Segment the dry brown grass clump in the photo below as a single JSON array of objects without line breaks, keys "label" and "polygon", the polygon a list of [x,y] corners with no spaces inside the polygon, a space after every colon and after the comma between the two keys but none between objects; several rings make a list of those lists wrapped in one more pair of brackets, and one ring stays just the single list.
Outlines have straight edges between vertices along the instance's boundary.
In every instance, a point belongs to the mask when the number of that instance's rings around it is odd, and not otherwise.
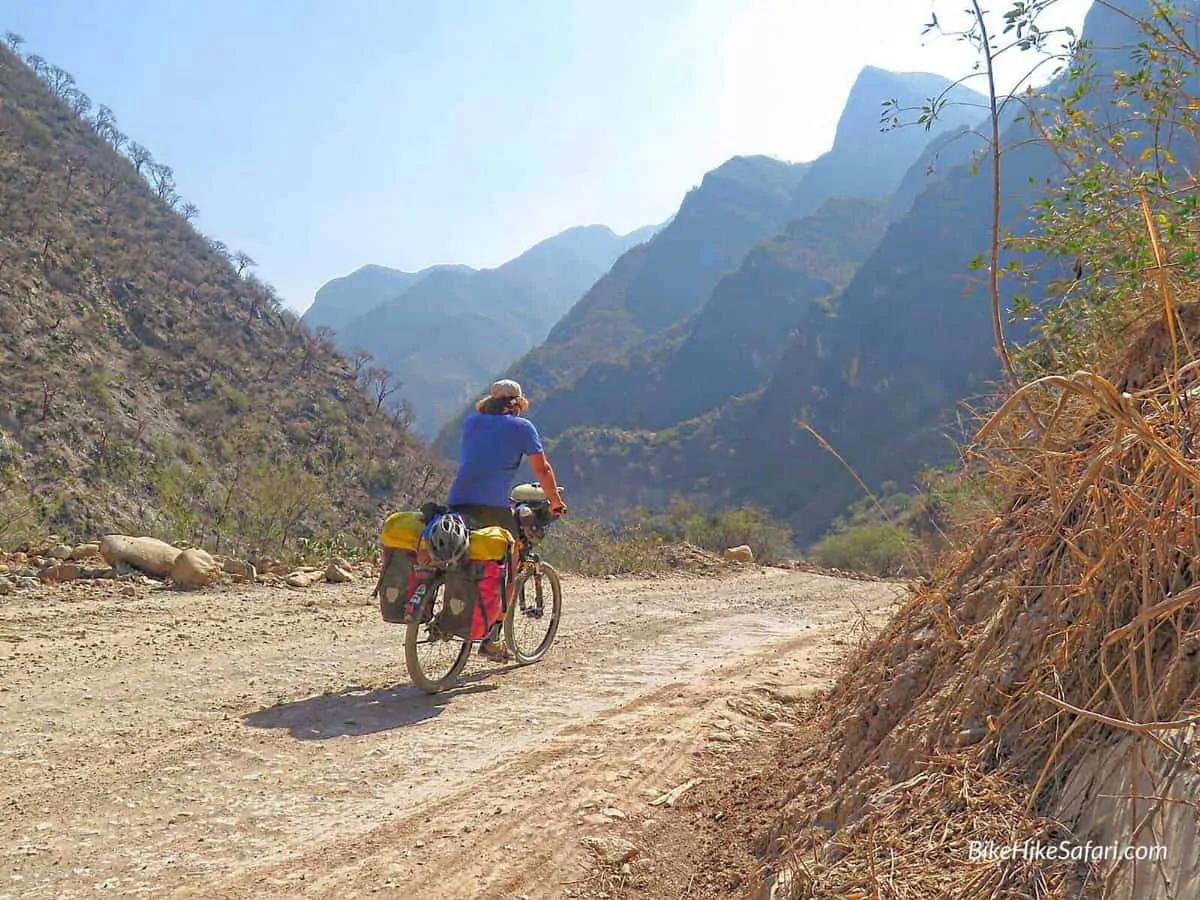
[{"label": "dry brown grass clump", "polygon": [[[1085,372],[1037,380],[1017,392],[981,430],[975,449],[1010,500],[975,547],[962,553],[943,582],[922,587],[879,638],[861,651],[827,702],[828,745],[813,755],[831,763],[821,782],[802,786],[775,836],[770,857],[792,860],[791,895],[798,897],[1067,897],[1118,885],[1123,896],[1147,896],[1195,863],[1169,859],[1166,867],[1138,862],[1139,888],[1129,888],[1132,863],[1075,860],[970,861],[967,842],[1078,841],[1103,833],[1118,843],[1164,843],[1164,814],[1191,798],[1168,796],[1192,768],[1175,739],[1192,730],[1191,712],[1200,682],[1200,489],[1200,466],[1195,457],[1200,394],[1200,363],[1187,362],[1192,344],[1182,335],[1200,333],[1200,306],[1191,304],[1137,336],[1122,372],[1113,380]],[[1069,815],[1063,801],[1068,780],[1119,749],[1130,760],[1120,788],[1074,785]],[[1021,408],[1028,401],[1043,423],[1040,435]]]}]

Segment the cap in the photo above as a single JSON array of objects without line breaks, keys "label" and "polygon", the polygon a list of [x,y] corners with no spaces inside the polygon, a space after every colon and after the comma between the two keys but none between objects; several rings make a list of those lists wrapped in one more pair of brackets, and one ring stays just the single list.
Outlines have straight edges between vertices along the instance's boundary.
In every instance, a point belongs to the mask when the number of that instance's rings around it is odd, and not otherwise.
[{"label": "cap", "polygon": [[521,386],[516,381],[504,379],[499,380],[492,384],[489,393],[491,397],[499,399],[518,398],[523,396]]}]

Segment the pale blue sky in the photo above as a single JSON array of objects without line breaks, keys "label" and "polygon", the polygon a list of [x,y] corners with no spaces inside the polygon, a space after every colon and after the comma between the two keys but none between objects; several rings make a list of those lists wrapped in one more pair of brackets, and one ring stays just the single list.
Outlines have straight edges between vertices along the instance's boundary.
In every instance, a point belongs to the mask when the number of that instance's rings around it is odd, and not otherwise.
[{"label": "pale blue sky", "polygon": [[[929,17],[930,0],[248,0],[0,0],[0,28],[24,35],[27,50],[69,70],[94,102],[112,106],[122,130],[174,168],[180,193],[200,208],[199,228],[252,255],[289,305],[303,311],[321,284],[369,262],[411,270],[442,262],[494,267],[541,239],[573,225],[603,223],[622,233],[667,219],[704,173],[735,154],[763,153],[791,160],[811,159],[828,148],[845,94],[863,65],[961,75],[972,63],[967,49],[945,39],[923,48],[919,30]],[[1078,26],[1088,0],[1061,0],[1059,18]],[[962,2],[937,0],[951,18]]]}]

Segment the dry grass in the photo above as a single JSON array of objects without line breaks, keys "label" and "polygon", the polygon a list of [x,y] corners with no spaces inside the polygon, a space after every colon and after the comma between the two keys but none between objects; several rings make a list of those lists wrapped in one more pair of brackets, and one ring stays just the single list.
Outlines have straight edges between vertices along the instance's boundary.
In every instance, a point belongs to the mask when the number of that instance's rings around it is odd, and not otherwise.
[{"label": "dry grass", "polygon": [[[1200,302],[1193,287],[1171,283],[1147,272],[1145,307],[1159,312],[1105,376],[1092,371],[1042,378],[1018,389],[982,427],[968,455],[1003,493],[1006,505],[973,545],[953,552],[945,580],[919,588],[882,635],[858,652],[825,705],[826,744],[812,749],[812,769],[764,846],[764,873],[784,866],[791,878],[776,887],[775,897],[954,898],[1077,897],[1129,891],[1129,866],[1097,860],[970,860],[968,842],[1086,841],[1087,816],[1057,822],[1070,776],[1118,746],[1135,742],[1127,789],[1093,803],[1115,805],[1129,843],[1162,838],[1163,814],[1181,770],[1193,765],[1178,748],[1179,733],[1194,726],[1200,669],[1200,467],[1195,458],[1200,370],[1192,352],[1200,327]],[[1138,897],[1169,875],[1140,863]],[[1027,408],[1040,418],[1032,429]]]}]

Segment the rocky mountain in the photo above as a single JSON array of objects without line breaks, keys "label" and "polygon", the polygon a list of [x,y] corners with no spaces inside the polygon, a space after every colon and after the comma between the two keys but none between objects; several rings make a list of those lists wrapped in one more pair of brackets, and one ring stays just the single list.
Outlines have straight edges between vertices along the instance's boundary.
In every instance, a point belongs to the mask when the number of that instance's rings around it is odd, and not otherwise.
[{"label": "rocky mountain", "polygon": [[311,321],[336,319],[345,309],[359,309],[379,296],[387,284],[405,284],[399,292],[336,325],[332,341],[344,352],[366,351],[402,384],[400,391],[413,411],[417,432],[430,435],[515,359],[545,338],[552,325],[624,252],[651,237],[654,226],[619,236],[603,225],[575,227],[546,240],[496,269],[476,270],[463,266],[440,266],[412,274],[383,269],[363,270],[322,287],[313,306]]},{"label": "rocky mountain", "polygon": [[[662,505],[675,495],[719,506],[748,502],[762,505],[791,525],[800,542],[817,540],[834,517],[861,494],[861,489],[841,464],[796,423],[809,422],[869,484],[908,483],[921,466],[953,460],[954,448],[946,436],[955,404],[969,396],[984,394],[999,371],[993,347],[989,310],[982,285],[967,293],[968,262],[988,243],[988,182],[962,165],[923,189],[904,218],[890,228],[833,302],[834,316],[819,304],[808,307],[795,326],[763,390],[731,401],[703,415],[661,430],[606,429],[583,426],[566,429],[549,448],[563,480],[574,485],[575,505],[586,511],[633,504]],[[1014,196],[1031,191],[1027,178],[1043,174],[1052,163],[1033,145],[1010,157],[1005,186]]]},{"label": "rocky mountain", "polygon": [[[831,292],[830,282],[810,272],[808,263],[795,263],[794,285],[782,285],[768,298],[751,286],[751,272],[766,258],[796,249],[784,232],[790,223],[817,213],[817,233],[824,222],[836,231],[844,227],[848,206],[824,208],[825,201],[838,198],[882,199],[891,195],[934,135],[955,131],[979,115],[970,105],[983,98],[936,75],[888,72],[868,66],[860,75],[849,94],[832,149],[810,164],[788,164],[766,157],[738,157],[707,174],[699,187],[688,193],[675,219],[650,242],[623,257],[551,331],[544,344],[516,362],[507,374],[521,382],[538,405],[540,422],[549,438],[572,426],[605,423],[623,427],[666,427],[720,403],[737,391],[758,389],[780,353],[780,340],[796,321],[788,318],[817,294]],[[891,97],[902,107],[915,107],[948,89],[957,101],[929,131],[917,127],[880,133],[881,103]],[[713,329],[736,318],[773,323],[759,332],[768,336],[760,346],[714,339]],[[438,435],[437,450],[450,456],[456,455],[461,413]],[[751,265],[738,282],[713,295],[722,279],[746,264]],[[783,239],[748,261],[747,255],[760,243],[778,235]],[[726,378],[731,357],[753,360]],[[831,268],[845,262],[849,247],[834,252]],[[809,222],[802,239],[820,243]],[[749,300],[743,315],[736,305]],[[694,325],[702,332],[689,340]],[[700,312],[714,298],[714,309]]]},{"label": "rocky mountain", "polygon": [[736,266],[754,244],[775,232],[788,215],[794,189],[808,169],[805,164],[790,164],[762,156],[734,158],[705,175],[700,185],[689,192],[671,222],[650,241],[626,253],[551,330],[544,344],[517,362],[508,373],[527,385],[531,398],[539,399],[574,379],[592,363],[614,360],[645,338],[674,325],[697,309],[723,274]]},{"label": "rocky mountain", "polygon": [[753,247],[739,267],[718,282],[706,303],[685,321],[635,348],[617,363],[595,362],[572,386],[546,396],[537,406],[537,425],[547,437],[553,437],[581,422],[591,427],[664,429],[723,405],[732,397],[758,391],[770,378],[788,344],[789,336],[811,305],[832,300],[883,236],[888,224],[885,201],[859,198],[829,200],[813,215],[791,222],[783,232]]},{"label": "rocky mountain", "polygon": [[[962,128],[976,125],[983,115],[984,97],[962,85],[954,85],[942,76],[926,73],[896,73],[867,65],[860,73],[849,94],[837,127],[832,148],[814,161],[807,176],[796,188],[792,211],[794,216],[809,215],[827,199],[842,196],[885,198],[893,195],[916,160],[927,151],[931,140],[956,133]],[[895,108],[911,111],[902,115],[912,117],[912,110],[944,94],[947,102],[939,118],[929,132],[922,127],[908,126],[880,132],[881,108],[884,101],[893,101]]]},{"label": "rocky mountain", "polygon": [[[992,196],[988,177],[972,172],[971,142],[953,141],[948,133],[932,141],[887,202],[892,216],[904,210],[829,306],[808,305],[763,390],[664,429],[604,428],[581,423],[562,432],[549,449],[563,480],[574,485],[575,508],[594,513],[635,504],[662,505],[675,495],[722,506],[750,502],[763,505],[792,525],[800,541],[814,541],[862,490],[846,468],[797,423],[809,422],[868,484],[909,483],[921,466],[955,460],[958,403],[986,396],[1001,373],[995,350],[984,276],[968,264],[988,246]],[[1031,205],[1062,175],[1057,158],[1047,145],[1029,141],[1029,125],[1013,116],[1003,137],[1002,214],[1005,226],[1020,235],[1030,228]],[[1088,16],[1083,35],[1092,45],[1098,72],[1126,67],[1138,33],[1121,12],[1097,5]],[[1030,324],[1013,325],[1005,315],[1008,340],[1027,339]],[[1064,274],[1048,263],[1039,276],[1042,285]],[[1015,285],[1002,280],[1004,307],[1009,310]],[[941,162],[935,175],[926,174],[935,158]]]},{"label": "rocky mountain", "polygon": [[0,48],[0,214],[5,222],[0,242],[0,539],[14,541],[24,529],[53,529],[65,538],[131,530],[226,549],[278,549],[301,537],[353,533],[372,543],[380,506],[415,502],[427,490],[440,491],[445,473],[417,440],[366,391],[347,361],[285,310],[273,289],[252,275],[249,258],[198,232],[189,222],[197,210],[178,195],[171,168],[120,132],[111,109],[94,105],[66,72],[40,58]]}]

